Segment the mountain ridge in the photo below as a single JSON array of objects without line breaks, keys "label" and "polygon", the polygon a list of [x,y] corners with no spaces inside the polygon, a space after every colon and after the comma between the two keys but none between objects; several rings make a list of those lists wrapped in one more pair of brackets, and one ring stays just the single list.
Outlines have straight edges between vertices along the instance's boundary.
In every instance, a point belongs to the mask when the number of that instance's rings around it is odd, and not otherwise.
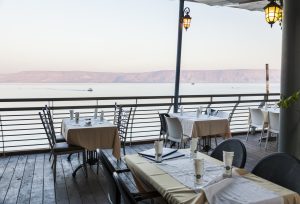
[{"label": "mountain ridge", "polygon": [[[116,72],[100,72],[78,71],[27,71],[5,74],[0,74],[0,83],[173,83],[175,80],[175,70],[160,70],[160,71],[128,73]],[[220,70],[181,70],[181,83],[250,83],[265,82],[265,70],[251,69]],[[280,83],[280,70],[275,70],[270,70],[270,82],[276,83]]]}]

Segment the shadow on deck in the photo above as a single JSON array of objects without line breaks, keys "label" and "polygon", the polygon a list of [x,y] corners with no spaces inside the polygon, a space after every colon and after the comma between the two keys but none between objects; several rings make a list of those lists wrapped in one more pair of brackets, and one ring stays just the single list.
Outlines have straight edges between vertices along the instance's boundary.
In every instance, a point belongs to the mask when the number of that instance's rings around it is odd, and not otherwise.
[{"label": "shadow on deck", "polygon": [[[109,184],[105,177],[101,166],[98,176],[96,172],[96,166],[88,167],[88,173],[89,177],[86,179],[82,170],[78,172],[75,179],[72,176],[72,172],[80,163],[76,155],[73,155],[71,162],[67,162],[67,155],[58,157],[56,185],[53,183],[53,179],[51,165],[49,161],[49,153],[44,154],[34,154],[0,157],[0,203],[18,203],[22,204],[29,203],[37,204],[44,203],[59,203],[63,204],[68,203],[99,203],[104,204],[109,203],[107,196]],[[264,150],[264,142],[259,146],[258,141],[259,135],[250,135],[247,144],[245,141],[246,135],[234,136],[246,144],[247,154],[247,160],[245,168],[250,171],[260,159],[274,152],[276,148],[276,142],[271,140],[268,145],[268,149]],[[145,144],[133,145],[127,148],[129,153],[135,153],[147,149],[152,148],[154,144]],[[217,139],[220,143],[221,138]]]}]

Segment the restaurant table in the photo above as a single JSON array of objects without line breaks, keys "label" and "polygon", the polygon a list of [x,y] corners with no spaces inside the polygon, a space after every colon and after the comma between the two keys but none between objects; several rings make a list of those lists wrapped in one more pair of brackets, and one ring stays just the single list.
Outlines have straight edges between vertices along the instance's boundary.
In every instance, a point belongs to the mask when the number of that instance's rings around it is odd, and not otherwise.
[{"label": "restaurant table", "polygon": [[203,146],[204,151],[209,151],[210,149],[210,137],[207,136],[221,135],[224,138],[229,138],[231,137],[230,126],[228,119],[212,116],[200,114],[198,118],[196,112],[187,112],[182,114],[180,113],[174,113],[168,114],[172,117],[176,117],[180,120],[182,127],[184,135],[195,138],[199,137],[203,137],[204,147]]},{"label": "restaurant table", "polygon": [[[175,177],[172,176],[168,173],[160,168],[159,165],[161,165],[165,162],[160,163],[156,163],[151,161],[136,154],[134,155],[126,155],[125,160],[129,168],[132,172],[138,188],[141,191],[153,190],[154,189],[158,191],[168,203],[175,204],[197,204],[208,203],[205,192],[203,190],[199,190],[198,193],[192,188],[188,187],[179,180],[179,176]],[[234,168],[233,171],[240,178],[245,179],[250,182],[269,192],[269,191],[274,194],[285,204],[295,204],[300,203],[300,198],[299,194],[283,187],[249,173],[243,169]],[[199,153],[200,158],[202,158],[206,161],[208,161],[217,165],[222,165],[222,162],[211,157],[205,154]],[[188,154],[189,154],[189,150],[183,150]],[[180,158],[178,158],[177,160],[180,165]],[[239,189],[242,190],[248,191],[247,187],[246,189]],[[193,162],[192,160],[189,161]]]},{"label": "restaurant table", "polygon": [[[68,144],[80,146],[88,150],[88,156],[93,157],[94,153],[92,152],[98,149],[113,149],[112,154],[118,161],[121,157],[120,150],[121,146],[117,126],[106,120],[93,119],[89,118],[80,118],[77,124],[75,120],[71,120],[68,118],[62,120],[62,134],[66,140]],[[74,171],[73,176],[76,175],[77,170],[83,166],[81,165]],[[88,120],[90,120],[91,124],[87,124]]]}]

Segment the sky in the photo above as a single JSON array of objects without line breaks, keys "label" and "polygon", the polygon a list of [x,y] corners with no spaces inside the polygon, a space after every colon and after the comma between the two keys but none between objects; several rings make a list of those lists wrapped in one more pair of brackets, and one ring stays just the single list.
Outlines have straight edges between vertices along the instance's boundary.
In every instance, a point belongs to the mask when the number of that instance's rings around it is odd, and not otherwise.
[{"label": "sky", "polygon": [[[175,70],[176,64],[178,10],[179,0],[25,0],[0,0],[0,73],[10,73],[24,71],[86,71],[109,72],[143,72],[163,70]],[[281,69],[281,39],[282,31],[278,25],[274,25],[272,29],[265,21],[263,12],[257,12],[225,7],[212,7],[197,3],[187,2],[184,4],[191,9],[190,15],[192,19],[190,30],[183,32],[182,49],[182,70],[225,69],[264,69],[266,63],[270,64],[270,69]]]}]

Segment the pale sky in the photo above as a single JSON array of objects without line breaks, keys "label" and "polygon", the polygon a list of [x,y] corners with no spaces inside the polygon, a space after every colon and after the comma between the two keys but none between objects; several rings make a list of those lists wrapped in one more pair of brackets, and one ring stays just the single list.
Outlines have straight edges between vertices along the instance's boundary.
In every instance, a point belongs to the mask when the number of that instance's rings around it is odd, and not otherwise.
[{"label": "pale sky", "polygon": [[[140,72],[162,70],[175,70],[176,58],[178,11],[178,0],[0,0],[0,73],[38,70],[57,71],[76,71]],[[200,4],[186,2],[186,6],[190,6],[192,19],[191,28],[183,34],[182,61],[182,69],[196,70],[205,69],[264,69],[266,63],[270,64],[270,69],[280,69],[281,59],[281,30],[277,24],[271,28],[265,21],[263,12],[254,12],[232,8],[218,7],[212,7]]]}]

